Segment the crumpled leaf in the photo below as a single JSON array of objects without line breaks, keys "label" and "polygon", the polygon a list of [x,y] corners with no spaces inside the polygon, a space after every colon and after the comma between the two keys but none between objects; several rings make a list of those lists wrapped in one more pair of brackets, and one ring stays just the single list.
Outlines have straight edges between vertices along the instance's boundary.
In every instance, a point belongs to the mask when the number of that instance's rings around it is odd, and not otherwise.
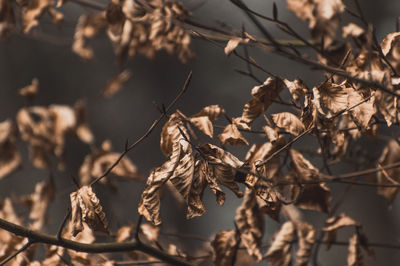
[{"label": "crumpled leaf", "polygon": [[[64,238],[86,244],[92,244],[95,240],[92,229],[84,222],[80,233],[73,237],[73,235],[75,228],[75,224],[72,219],[69,223],[62,235]],[[71,261],[74,265],[78,264],[79,265],[93,265],[94,260],[96,255],[84,252],[75,251],[71,249],[66,249],[71,259]]]},{"label": "crumpled leaf", "polygon": [[39,20],[43,15],[53,4],[53,0],[33,0],[28,2],[22,6],[23,31],[26,35],[31,29],[39,24]]},{"label": "crumpled leaf", "polygon": [[336,239],[337,230],[343,227],[350,226],[354,226],[358,227],[361,225],[345,214],[341,212],[341,214],[329,218],[325,221],[325,225],[323,229],[323,230],[326,234],[325,240],[327,243],[327,249],[329,249],[331,245],[331,243],[335,241]]},{"label": "crumpled leaf", "polygon": [[311,33],[314,39],[320,43],[323,38],[325,47],[329,46],[334,40],[336,36],[337,30],[339,26],[340,20],[340,15],[345,9],[345,7],[341,0],[287,0],[288,9],[295,13],[301,20],[309,20],[309,28],[311,29]]},{"label": "crumpled leaf", "polygon": [[235,124],[231,124],[227,125],[222,133],[218,135],[219,140],[221,141],[222,145],[246,145],[250,144],[248,142],[243,136]]},{"label": "crumpled leaf", "polygon": [[222,106],[218,105],[211,105],[204,107],[200,112],[192,116],[193,117],[197,117],[206,116],[212,121],[216,120],[218,118],[223,114],[225,113],[225,109]]},{"label": "crumpled leaf", "polygon": [[[380,157],[378,160],[378,168],[387,166],[396,163],[400,162],[400,145],[397,139],[391,139],[384,148]],[[400,168],[393,168],[391,169],[382,170],[377,172],[377,180],[378,184],[395,184],[400,185]],[[379,194],[385,197],[391,206],[400,188],[392,187],[377,187],[378,194]]]},{"label": "crumpled leaf", "polygon": [[213,138],[213,126],[211,121],[215,120],[225,112],[224,108],[219,105],[212,105],[204,107],[199,113],[198,113],[194,115],[187,119],[201,131],[205,134],[211,138]]},{"label": "crumpled leaf", "polygon": [[362,36],[364,33],[365,35],[365,30],[359,26],[353,23],[350,23],[342,28],[343,32],[342,34],[344,38],[347,38],[349,36],[354,37],[356,38]]},{"label": "crumpled leaf", "polygon": [[316,239],[316,232],[317,232],[315,228],[309,224],[305,222],[301,222],[296,224],[298,243],[298,249],[296,253],[296,266],[307,266],[312,252],[312,249]]},{"label": "crumpled leaf", "polygon": [[287,112],[283,112],[279,113],[270,115],[272,119],[278,128],[284,129],[285,131],[290,133],[293,135],[297,136],[302,133],[305,129],[304,125],[303,124],[297,116],[291,113]]},{"label": "crumpled leaf", "polygon": [[386,36],[385,37],[381,43],[382,52],[398,73],[400,70],[400,32],[392,32],[394,33],[390,33]]},{"label": "crumpled leaf", "polygon": [[36,95],[38,92],[39,86],[39,82],[37,78],[34,78],[31,84],[22,88],[18,90],[19,95],[26,97],[28,99],[33,99]]},{"label": "crumpled leaf", "polygon": [[[305,209],[314,210],[328,213],[330,208],[330,203],[332,198],[330,190],[326,185],[326,184],[322,182],[318,184],[303,184],[303,189],[301,193],[298,197],[296,202],[296,206]],[[290,151],[290,155],[292,159],[292,169],[294,172],[300,183],[304,180],[305,181],[316,181],[320,180],[319,172],[309,161],[304,158],[302,154],[292,148]]]},{"label": "crumpled leaf", "polygon": [[105,98],[110,98],[120,90],[131,77],[131,72],[128,70],[124,70],[117,75],[112,78],[108,83],[106,87],[104,88],[102,93]]},{"label": "crumpled leaf", "polygon": [[235,247],[237,242],[236,237],[236,232],[233,230],[224,230],[220,231],[216,234],[214,239],[211,243],[212,246],[214,251],[214,256],[213,260],[216,265],[219,266],[223,266],[232,265],[233,255],[234,257]]},{"label": "crumpled leaf", "polygon": [[91,186],[82,186],[78,191],[70,193],[71,209],[71,213],[72,215],[71,220],[73,227],[72,234],[74,237],[82,231],[84,227],[83,223],[87,224],[92,230],[96,231],[100,231],[104,232],[109,233],[108,227],[108,223],[99,200],[96,195],[92,190]]},{"label": "crumpled leaf", "polygon": [[[87,185],[91,183],[94,179],[103,175],[107,169],[109,169],[117,160],[120,156],[120,154],[112,151],[112,147],[110,141],[106,140],[102,144],[100,149],[93,149],[91,154],[87,155],[84,160],[81,166],[79,171],[80,183],[83,185]],[[131,161],[128,157],[124,156],[114,168],[111,172],[111,174],[124,179],[140,179],[141,176],[136,167]],[[107,176],[101,179],[100,182],[110,185],[112,189],[117,189],[111,178]]]},{"label": "crumpled leaf", "polygon": [[291,94],[294,101],[297,102],[298,102],[301,97],[305,96],[305,95],[308,91],[308,89],[305,83],[300,79],[296,79],[292,81],[287,80],[289,79],[284,79],[285,86],[288,88]]},{"label": "crumpled leaf", "polygon": [[21,164],[21,158],[20,154],[17,150],[16,143],[16,132],[15,127],[9,119],[8,119],[0,123],[0,179],[8,175],[17,169]]},{"label": "crumpled leaf", "polygon": [[292,243],[295,239],[295,224],[290,221],[283,223],[278,232],[274,234],[273,240],[266,254],[267,259],[269,263],[270,263],[274,266],[290,266],[292,258],[291,253],[291,247]]},{"label": "crumpled leaf", "polygon": [[50,163],[50,154],[57,157],[60,170],[64,167],[62,158],[64,152],[65,136],[69,133],[75,133],[83,141],[91,143],[93,141],[93,137],[84,120],[84,109],[78,101],[76,109],[65,105],[50,105],[49,107],[35,106],[20,109],[16,118],[19,131],[23,140],[29,142],[29,147],[30,155],[33,165],[38,168],[48,168]]},{"label": "crumpled leaf", "polygon": [[247,188],[241,205],[237,208],[236,213],[235,219],[238,231],[239,231],[241,239],[241,243],[246,247],[248,253],[255,258],[258,262],[262,260],[262,256],[260,248],[262,239],[264,234],[264,218],[257,201],[255,192],[252,190]]},{"label": "crumpled leaf", "polygon": [[82,58],[86,60],[91,60],[93,57],[93,49],[89,46],[88,41],[106,28],[107,24],[105,11],[94,14],[85,14],[81,15],[78,21],[75,31],[74,38],[72,46],[72,50]]},{"label": "crumpled leaf", "polygon": [[0,2],[0,14],[2,14],[0,18],[0,40],[7,38],[10,33],[15,29],[15,14],[13,6],[13,1],[11,0],[4,0]]},{"label": "crumpled leaf", "polygon": [[269,77],[262,85],[256,86],[252,89],[251,93],[253,97],[244,107],[243,110],[242,115],[239,120],[238,124],[242,123],[250,127],[251,123],[258,117],[265,112],[272,103],[278,96],[283,89],[284,85],[283,81],[279,78],[275,77]]},{"label": "crumpled leaf", "polygon": [[350,238],[349,243],[348,250],[347,265],[350,266],[360,266],[364,265],[363,260],[363,258],[360,245],[360,241],[357,234],[355,234]]},{"label": "crumpled leaf", "polygon": [[[161,134],[160,144],[161,150],[164,154],[165,156],[169,157],[172,153],[173,149],[173,145],[181,140],[185,140],[185,138],[190,139],[185,126],[184,125],[182,120],[182,116],[177,112],[174,112],[170,117],[166,124],[163,126]],[[185,137],[183,136],[182,137],[181,130],[185,135]]]},{"label": "crumpled leaf", "polygon": [[21,202],[29,208],[30,212],[29,217],[33,222],[30,226],[32,230],[41,230],[44,224],[48,220],[47,213],[49,204],[54,200],[55,194],[55,189],[53,179],[48,180],[50,181],[43,181],[36,184],[34,193],[20,198]]},{"label": "crumpled leaf", "polygon": [[182,148],[180,142],[174,144],[174,149],[168,161],[161,166],[152,171],[150,175],[147,180],[146,185],[142,194],[140,202],[138,208],[138,212],[155,225],[157,226],[161,224],[160,211],[160,190],[163,186],[171,177],[178,166],[180,161],[182,157]]}]

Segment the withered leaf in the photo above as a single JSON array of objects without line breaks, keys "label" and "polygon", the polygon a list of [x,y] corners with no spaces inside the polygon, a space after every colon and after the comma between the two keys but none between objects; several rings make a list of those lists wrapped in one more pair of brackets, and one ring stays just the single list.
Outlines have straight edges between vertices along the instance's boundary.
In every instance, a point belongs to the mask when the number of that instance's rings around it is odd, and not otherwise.
[{"label": "withered leaf", "polygon": [[192,117],[196,117],[207,116],[211,121],[216,120],[220,116],[225,113],[225,109],[222,106],[218,105],[211,105],[204,107],[200,112],[192,116]]},{"label": "withered leaf", "polygon": [[331,242],[333,242],[336,240],[336,236],[337,230],[343,227],[350,226],[361,226],[357,222],[342,212],[341,214],[329,218],[325,221],[325,225],[323,229],[323,230],[326,234],[327,249],[329,249],[331,245]]},{"label": "withered leaf", "polygon": [[294,241],[295,237],[295,227],[292,222],[288,221],[283,224],[278,232],[274,234],[273,240],[266,254],[267,259],[269,263],[270,263],[274,266],[289,266],[292,260],[291,251],[292,242]]},{"label": "withered leaf", "polygon": [[[378,167],[384,167],[396,163],[400,162],[400,145],[397,139],[391,139],[384,148],[380,157],[378,160]],[[400,184],[400,172],[399,168],[391,168],[393,169],[382,170],[377,172],[377,178],[378,184]],[[377,189],[379,194],[385,197],[390,205],[392,204],[400,188],[392,187],[378,187]]]},{"label": "withered leaf", "polygon": [[160,211],[160,190],[163,186],[171,177],[178,166],[182,156],[182,148],[179,142],[174,144],[174,149],[168,161],[161,166],[152,171],[147,181],[143,192],[141,198],[138,208],[138,212],[155,225],[157,226],[161,224]]},{"label": "withered leaf", "polygon": [[289,79],[285,79],[283,80],[286,86],[289,90],[292,96],[293,100],[297,102],[302,97],[308,92],[308,89],[304,82],[300,79],[296,79],[292,81],[287,80]]},{"label": "withered leaf", "polygon": [[34,193],[26,196],[24,196],[20,199],[30,210],[29,218],[34,222],[31,225],[32,230],[40,230],[43,226],[47,219],[47,212],[49,204],[53,201],[55,194],[55,189],[54,184],[52,179],[49,181],[43,181],[36,184]]},{"label": "withered leaf", "polygon": [[34,78],[31,84],[27,86],[22,88],[18,90],[19,95],[23,96],[29,99],[33,99],[36,95],[38,92],[39,86],[39,82],[37,78]]},{"label": "withered leaf", "polygon": [[27,4],[22,7],[23,29],[23,33],[28,33],[31,29],[39,24],[39,20],[42,16],[53,4],[53,0],[32,0],[34,1],[29,1]]},{"label": "withered leaf", "polygon": [[385,37],[381,43],[382,52],[397,71],[400,71],[400,32],[392,32],[394,33],[390,33],[386,36]]},{"label": "withered leaf", "polygon": [[272,114],[271,117],[276,126],[283,129],[287,132],[291,133],[293,135],[297,136],[305,130],[305,128],[303,124],[297,116],[291,113],[287,112],[280,112],[282,113]]},{"label": "withered leaf", "polygon": [[257,202],[256,195],[254,191],[247,188],[241,205],[237,208],[236,213],[235,219],[238,231],[240,232],[241,241],[246,248],[248,253],[255,258],[258,262],[262,260],[262,256],[260,248],[264,232],[264,218],[262,213]]},{"label": "withered leaf", "polygon": [[223,266],[232,265],[233,256],[234,256],[235,247],[237,242],[236,237],[236,232],[233,230],[222,230],[216,234],[214,239],[211,243],[212,246],[214,250],[214,263],[219,266]]},{"label": "withered leaf", "polygon": [[248,142],[243,136],[235,124],[230,124],[226,126],[224,130],[218,137],[223,145],[246,145],[250,144]]},{"label": "withered leaf", "polygon": [[17,150],[16,143],[16,131],[15,127],[10,120],[6,120],[0,123],[0,179],[8,175],[14,171],[20,166],[21,162],[21,158],[20,154]]},{"label": "withered leaf", "polygon": [[355,37],[355,38],[359,37],[365,33],[365,30],[359,26],[353,23],[350,23],[342,28],[343,32],[342,34],[344,38],[347,38],[348,36]]},{"label": "withered leaf", "polygon": [[339,26],[340,19],[339,14],[344,11],[345,7],[341,0],[334,0],[330,1],[320,0],[288,0],[287,3],[288,9],[295,13],[300,19],[309,21],[309,27],[311,31],[313,38],[319,42],[323,39],[326,47],[330,45],[336,37],[336,33]]},{"label": "withered leaf", "polygon": [[104,88],[103,92],[103,96],[107,98],[111,98],[114,94],[118,92],[130,78],[131,77],[131,73],[129,70],[125,70],[120,73],[112,78],[108,83],[106,87]]},{"label": "withered leaf", "polygon": [[87,224],[92,230],[97,231],[101,231],[109,233],[108,228],[108,223],[101,205],[99,200],[96,195],[92,190],[91,186],[82,186],[78,191],[70,193],[71,209],[71,215],[72,213],[71,221],[73,225],[72,235],[75,237],[78,234],[83,230],[83,222]]},{"label": "withered leaf", "polygon": [[14,30],[15,26],[15,14],[13,6],[13,1],[11,0],[4,0],[0,2],[0,12],[2,15],[0,18],[0,40],[7,38],[10,33]]},{"label": "withered leaf", "polygon": [[182,120],[182,116],[177,112],[174,112],[170,117],[166,124],[163,126],[161,134],[160,144],[161,150],[164,154],[165,156],[169,157],[172,153],[173,149],[173,145],[181,140],[185,140],[185,136],[182,136],[181,131],[185,134],[186,138],[189,139],[189,134],[188,136],[186,128],[184,125]]},{"label": "withered leaf", "polygon": [[[117,160],[120,156],[120,154],[112,151],[111,143],[107,140],[102,143],[101,149],[93,149],[91,154],[87,155],[84,160],[79,171],[80,181],[82,185],[87,185],[94,180],[93,179],[103,175],[107,169],[109,169]],[[126,179],[140,179],[141,176],[136,167],[131,161],[128,157],[124,156],[114,168],[112,169],[111,174]],[[111,178],[105,177],[99,181],[108,184],[113,188],[113,184]]]},{"label": "withered leaf", "polygon": [[[73,220],[70,220],[67,227],[66,228],[65,232],[62,234],[64,238],[86,244],[90,244],[94,242],[95,240],[92,229],[85,223],[84,222],[80,233],[73,237],[73,233],[75,229],[75,224]],[[92,265],[92,260],[95,255],[89,253],[76,251],[69,249],[67,249],[69,255],[73,264],[84,265]]]},{"label": "withered leaf", "polygon": [[211,138],[213,138],[213,126],[208,116],[199,116],[197,117],[193,117],[189,118],[189,121],[201,131],[206,135],[210,137]]},{"label": "withered leaf", "polygon": [[80,100],[74,105],[74,109],[77,121],[76,130],[76,134],[79,139],[83,142],[87,144],[91,144],[94,142],[95,138],[88,125],[86,119],[86,105],[85,101],[81,100]]},{"label": "withered leaf", "polygon": [[316,229],[309,224],[305,222],[301,222],[303,223],[298,223],[296,224],[298,243],[298,247],[299,245],[296,255],[296,266],[307,266],[311,255],[313,246],[315,242],[316,234]]},{"label": "withered leaf", "polygon": [[78,21],[75,31],[74,38],[72,46],[72,50],[81,57],[86,60],[91,60],[93,57],[93,52],[92,48],[88,44],[88,40],[92,38],[100,32],[104,30],[107,24],[106,18],[105,11],[95,14],[87,14],[81,15]]},{"label": "withered leaf", "polygon": [[259,116],[265,112],[272,103],[278,96],[283,89],[284,85],[283,81],[279,78],[275,77],[270,77],[261,85],[254,87],[251,92],[253,98],[244,106],[241,118],[240,117],[240,122],[244,123],[249,127],[253,121]]},{"label": "withered leaf", "polygon": [[226,55],[230,55],[237,47],[240,43],[247,43],[251,40],[247,38],[233,37],[235,38],[230,39],[227,43],[224,49],[224,51]]},{"label": "withered leaf", "polygon": [[361,249],[360,245],[360,241],[357,234],[355,234],[350,238],[349,243],[348,250],[347,265],[350,266],[362,266],[363,264],[363,258]]},{"label": "withered leaf", "polygon": [[[296,205],[301,208],[312,210],[320,211],[328,213],[330,208],[330,202],[332,198],[330,190],[324,182],[319,184],[307,184],[303,185],[303,189],[296,202]],[[302,154],[292,148],[290,151],[290,155],[292,159],[292,168],[295,174],[300,181],[320,181],[320,173],[309,161],[304,158]]]}]

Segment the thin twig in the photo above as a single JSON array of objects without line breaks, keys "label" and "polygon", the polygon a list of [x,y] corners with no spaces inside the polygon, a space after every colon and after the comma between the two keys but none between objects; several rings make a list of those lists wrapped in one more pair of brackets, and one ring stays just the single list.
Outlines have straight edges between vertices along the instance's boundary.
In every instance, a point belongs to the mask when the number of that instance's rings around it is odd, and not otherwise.
[{"label": "thin twig", "polygon": [[68,208],[67,212],[61,224],[57,233],[57,238],[60,239],[62,238],[62,233],[67,221],[71,214],[71,210],[72,209]]},{"label": "thin twig", "polygon": [[4,260],[0,263],[0,266],[2,266],[6,264],[16,257],[18,255],[23,252],[31,246],[34,242],[29,239],[28,238],[28,242],[26,243],[19,249],[15,252],[9,256]]}]

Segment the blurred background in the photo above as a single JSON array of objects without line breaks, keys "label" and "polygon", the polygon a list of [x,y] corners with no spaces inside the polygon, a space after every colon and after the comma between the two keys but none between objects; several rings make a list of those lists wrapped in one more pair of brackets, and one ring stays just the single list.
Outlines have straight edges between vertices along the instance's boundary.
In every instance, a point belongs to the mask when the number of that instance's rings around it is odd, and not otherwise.
[{"label": "blurred background", "polygon": [[[168,104],[181,88],[190,70],[193,70],[193,78],[188,90],[175,107],[187,115],[192,115],[208,105],[219,104],[225,108],[229,116],[239,116],[245,103],[251,98],[250,89],[257,84],[251,79],[237,73],[233,69],[246,69],[245,63],[232,56],[227,57],[221,48],[203,40],[194,38],[192,43],[196,57],[183,65],[176,57],[163,52],[158,53],[153,61],[139,55],[130,59],[125,68],[132,72],[132,77],[121,90],[110,99],[104,98],[101,93],[108,81],[119,72],[111,43],[103,33],[91,41],[95,51],[94,59],[90,62],[85,62],[71,51],[71,45],[77,19],[80,14],[95,11],[72,2],[66,3],[61,9],[65,17],[64,26],[59,30],[46,16],[35,30],[44,33],[40,39],[31,35],[13,34],[5,41],[0,42],[0,121],[10,118],[14,119],[18,110],[26,105],[26,100],[17,94],[17,90],[29,84],[35,76],[39,81],[39,92],[33,104],[38,105],[63,104],[72,105],[81,98],[87,102],[87,120],[96,138],[97,147],[106,139],[112,140],[114,151],[121,152],[127,138],[133,140],[141,136],[160,114],[153,104]],[[374,188],[354,187],[337,212],[345,212],[363,225],[363,229],[371,242],[399,243],[400,203],[397,199],[389,211],[384,198],[377,195]],[[201,217],[186,221],[184,213],[170,194],[166,192],[161,203],[163,222],[163,231],[195,235],[209,238],[220,230],[234,228],[233,222],[236,208],[242,202],[228,190],[225,205],[218,206],[212,193],[207,189],[204,198],[207,212]],[[57,199],[50,206],[50,223],[46,230],[50,233],[55,233],[69,206],[69,193],[75,189],[70,176],[77,176],[85,155],[90,152],[90,148],[73,137],[68,137],[66,145],[66,168],[63,172],[53,169],[57,191]],[[95,188],[114,231],[118,226],[135,223],[137,219],[137,207],[145,182],[118,182],[119,194],[114,194],[100,184]],[[248,32],[255,36],[262,35],[241,11],[227,0],[188,0],[182,2],[193,14],[193,20],[209,25],[219,26],[222,21],[229,28],[240,29],[243,25]],[[292,79],[299,77],[311,88],[324,79],[322,73],[275,55],[255,49],[249,49],[249,53],[262,66],[269,71],[284,78]],[[26,142],[17,144],[24,157],[23,169],[0,181],[0,198],[32,193],[36,182],[47,179],[50,172],[36,169],[30,164]],[[375,25],[379,42],[388,33],[395,31],[396,19],[400,14],[400,0],[365,1],[361,3],[367,19]],[[166,159],[159,149],[159,138],[163,121],[147,139],[129,153],[128,157],[136,164],[143,175],[147,176],[151,169],[162,164]],[[320,252],[320,265],[342,265],[346,264],[347,246],[334,246],[328,253],[323,246]],[[400,250],[379,249],[375,247],[376,259],[366,258],[366,265],[397,265],[400,260]],[[303,35],[309,37],[307,26],[286,9],[286,1],[276,1],[280,19],[286,21]],[[363,143],[362,149],[372,157],[378,158],[386,142],[383,138]],[[245,2],[252,8],[271,17],[273,0],[253,0]],[[280,225],[266,216],[264,243],[268,241]],[[305,211],[305,217],[316,225],[322,225],[327,216]],[[294,146],[317,149],[319,145],[310,139],[305,139]],[[199,249],[204,243],[186,239],[181,247]],[[290,38],[266,22],[267,29],[277,38]],[[344,185],[331,186],[335,201],[344,189]],[[244,135],[250,142],[261,143],[266,141],[262,136]],[[247,148],[232,148],[232,152],[243,160]],[[347,241],[351,232],[344,230],[338,234],[338,240]],[[337,174],[354,169],[351,164],[334,169]],[[269,77],[264,73],[254,70],[257,77],[263,81]],[[267,113],[283,111],[282,107],[273,105]],[[354,10],[354,1],[343,1],[348,6]],[[345,14],[342,25],[353,19]],[[394,129],[383,133],[389,136],[396,135]],[[316,165],[320,164],[320,159],[308,157]],[[96,0],[105,5],[108,1]]]}]

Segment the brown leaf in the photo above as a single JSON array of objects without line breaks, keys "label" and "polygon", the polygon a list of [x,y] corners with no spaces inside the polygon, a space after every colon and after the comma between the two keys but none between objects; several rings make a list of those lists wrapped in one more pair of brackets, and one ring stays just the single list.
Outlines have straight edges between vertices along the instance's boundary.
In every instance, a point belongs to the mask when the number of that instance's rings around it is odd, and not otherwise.
[{"label": "brown leaf", "polygon": [[[332,199],[331,195],[330,190],[324,182],[319,184],[304,184],[301,193],[298,197],[296,202],[296,206],[306,209],[320,211],[328,213],[330,208],[330,203]],[[320,174],[318,170],[307,160],[302,156],[302,154],[293,149],[290,150],[290,155],[292,159],[292,168],[299,181],[316,181],[320,180]]]},{"label": "brown leaf", "polygon": [[11,0],[4,0],[0,2],[0,14],[3,14],[0,18],[0,40],[7,38],[10,33],[15,29],[15,14],[13,6],[13,1]]},{"label": "brown leaf", "polygon": [[360,242],[357,234],[355,234],[350,238],[349,243],[348,250],[347,265],[350,266],[362,266],[363,264],[363,258],[360,245]]},{"label": "brown leaf", "polygon": [[[378,167],[384,167],[396,163],[400,162],[400,145],[396,139],[391,139],[384,148],[380,157],[378,160]],[[400,185],[400,172],[399,168],[391,168],[393,169],[382,170],[377,172],[377,178],[378,184],[393,184]],[[378,187],[377,189],[379,194],[385,197],[390,205],[392,204],[400,188],[392,187]]]},{"label": "brown leaf", "polygon": [[225,266],[232,265],[232,262],[235,250],[236,242],[237,244],[236,237],[236,232],[233,230],[222,230],[216,234],[214,239],[211,243],[212,246],[214,250],[214,263],[219,266]]},{"label": "brown leaf", "polygon": [[240,43],[247,43],[251,40],[247,38],[233,37],[235,38],[230,39],[227,43],[224,49],[224,51],[226,55],[230,55],[237,47]]},{"label": "brown leaf", "polygon": [[49,204],[54,200],[55,193],[55,189],[54,184],[52,179],[48,182],[43,181],[36,184],[34,193],[26,196],[24,196],[20,199],[30,210],[29,218],[34,222],[30,225],[32,230],[41,230],[44,224],[48,218],[47,216],[47,212]]},{"label": "brown leaf", "polygon": [[173,148],[173,144],[178,142],[181,140],[185,140],[185,136],[182,136],[181,131],[185,134],[186,138],[190,139],[189,138],[189,134],[188,136],[186,128],[184,125],[182,119],[182,114],[181,116],[178,112],[174,112],[170,117],[166,124],[162,128],[160,144],[161,150],[164,154],[164,155],[168,157],[172,154]]},{"label": "brown leaf", "polygon": [[396,70],[398,73],[400,70],[400,32],[392,32],[394,33],[390,33],[386,36],[385,37],[381,43],[382,51],[388,60]]},{"label": "brown leaf", "polygon": [[95,139],[87,123],[86,118],[86,105],[85,101],[80,100],[74,105],[74,109],[77,121],[76,132],[75,132],[78,138],[83,142],[87,144],[93,144],[93,143]]},{"label": "brown leaf", "polygon": [[64,20],[64,15],[62,13],[51,7],[48,10],[48,14],[50,15],[52,22],[60,28],[62,27]]},{"label": "brown leaf", "polygon": [[357,222],[342,212],[340,215],[334,216],[329,218],[325,221],[325,225],[323,229],[323,230],[326,234],[327,249],[329,249],[331,245],[331,243],[335,241],[336,240],[336,236],[337,230],[343,227],[350,226],[357,226],[355,227],[361,226]]},{"label": "brown leaf", "polygon": [[192,117],[196,117],[207,116],[211,121],[216,120],[220,116],[225,113],[225,109],[222,106],[218,105],[211,105],[205,107],[198,113],[192,116]]},{"label": "brown leaf", "polygon": [[262,256],[260,248],[262,239],[264,234],[264,218],[257,201],[255,192],[252,190],[247,188],[241,205],[237,208],[236,213],[235,219],[238,230],[240,233],[241,241],[246,248],[248,253],[255,258],[258,262],[262,260]]},{"label": "brown leaf", "polygon": [[103,96],[106,98],[110,98],[122,88],[125,84],[131,77],[131,72],[128,70],[124,70],[110,80],[107,85],[103,90]]},{"label": "brown leaf", "polygon": [[313,37],[318,43],[324,38],[325,47],[329,46],[335,39],[337,30],[339,26],[340,19],[340,15],[345,9],[345,7],[341,0],[328,1],[320,0],[288,0],[287,3],[288,9],[295,13],[300,19],[309,21],[309,27],[311,31]]},{"label": "brown leaf", "polygon": [[87,14],[81,15],[78,21],[75,31],[74,38],[72,46],[72,50],[81,57],[86,60],[91,60],[93,57],[93,52],[92,48],[88,44],[88,40],[92,38],[100,32],[104,30],[107,24],[106,18],[105,11],[95,14]]},{"label": "brown leaf", "polygon": [[71,219],[73,226],[72,234],[74,237],[78,234],[83,230],[83,222],[87,224],[92,230],[97,231],[101,231],[109,233],[108,227],[108,223],[99,200],[96,195],[92,190],[91,186],[82,186],[78,191],[70,193],[71,209],[72,217]]},{"label": "brown leaf", "polygon": [[274,234],[273,240],[266,254],[267,259],[269,263],[270,263],[274,266],[287,266],[291,264],[291,245],[295,238],[295,227],[292,222],[288,221],[283,224],[278,232]]},{"label": "brown leaf", "polygon": [[247,124],[249,127],[253,121],[259,116],[265,112],[272,103],[278,96],[283,89],[284,88],[284,84],[282,80],[276,77],[272,78],[270,77],[261,85],[254,87],[251,92],[253,98],[244,106],[241,118],[240,117],[240,122]]},{"label": "brown leaf", "polygon": [[247,145],[249,144],[238,129],[236,125],[234,124],[230,124],[226,126],[224,130],[218,137],[223,145]]},{"label": "brown leaf", "polygon": [[284,79],[285,86],[288,88],[291,94],[294,101],[296,102],[308,92],[308,89],[304,82],[300,79],[296,79],[292,81],[287,80],[289,79]]},{"label": "brown leaf", "polygon": [[174,149],[168,161],[161,166],[152,171],[147,181],[143,192],[141,198],[138,208],[138,212],[155,225],[157,226],[161,224],[160,211],[160,190],[163,186],[171,177],[178,166],[180,161],[182,157],[182,148],[179,142],[174,144]]},{"label": "brown leaf", "polygon": [[303,124],[297,116],[291,113],[287,112],[283,112],[276,114],[272,114],[271,117],[273,121],[276,125],[278,127],[285,130],[285,131],[290,133],[293,135],[297,136],[305,130],[305,128]]},{"label": "brown leaf", "polygon": [[[80,181],[82,185],[87,185],[91,183],[94,179],[103,175],[117,160],[121,154],[111,151],[112,147],[110,142],[106,140],[103,143],[100,149],[93,149],[91,154],[87,155],[84,160],[79,171]],[[142,177],[135,166],[128,157],[124,156],[114,168],[110,173],[121,178],[130,180],[133,179],[139,179]],[[110,177],[105,177],[99,182],[109,184],[112,188],[116,187],[114,186]]]},{"label": "brown leaf", "polygon": [[39,24],[39,20],[43,15],[53,4],[53,0],[32,0],[34,1],[29,1],[27,4],[22,6],[23,31],[26,35],[31,29]]},{"label": "brown leaf", "polygon": [[298,243],[298,249],[296,255],[296,266],[305,266],[307,265],[311,255],[313,246],[315,242],[316,236],[316,229],[314,228],[309,224],[305,222],[300,223],[296,224]]},{"label": "brown leaf", "polygon": [[349,23],[349,24],[345,26],[344,25],[342,30],[343,32],[342,34],[344,38],[347,38],[349,36],[356,38],[362,36],[364,33],[365,35],[365,30],[359,26],[353,23]]},{"label": "brown leaf", "polygon": [[10,120],[6,120],[0,123],[0,179],[8,175],[14,171],[20,166],[21,162],[21,158],[20,154],[17,150],[16,143],[16,132],[15,127]]},{"label": "brown leaf", "polygon": [[[80,233],[73,237],[73,233],[75,229],[75,224],[72,218],[66,228],[67,229],[63,234],[63,238],[79,242],[80,243],[86,244],[90,244],[94,242],[95,238],[92,231],[89,226],[85,223],[83,225]],[[69,249],[67,249],[69,255],[73,264],[84,265],[92,265],[92,260],[95,255],[89,253],[76,251]]]},{"label": "brown leaf", "polygon": [[39,87],[39,82],[37,78],[34,78],[31,84],[27,86],[22,88],[18,90],[19,95],[26,97],[28,99],[32,99],[37,95]]},{"label": "brown leaf", "polygon": [[210,137],[211,138],[213,138],[213,126],[208,116],[199,116],[197,117],[193,117],[189,118],[189,121],[201,131],[206,135]]}]

